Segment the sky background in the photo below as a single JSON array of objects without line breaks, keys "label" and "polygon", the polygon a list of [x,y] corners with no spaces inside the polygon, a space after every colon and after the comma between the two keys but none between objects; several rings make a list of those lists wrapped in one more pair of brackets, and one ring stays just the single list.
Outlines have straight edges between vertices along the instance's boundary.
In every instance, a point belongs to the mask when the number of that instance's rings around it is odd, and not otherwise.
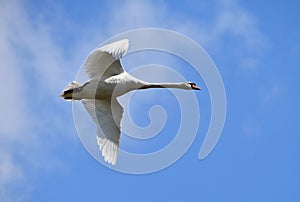
[{"label": "sky background", "polygon": [[[86,0],[60,1],[0,0],[0,90],[1,94],[0,117],[0,201],[6,202],[25,201],[35,202],[42,201],[207,201],[215,202],[224,201],[300,201],[299,148],[299,87],[300,23],[300,2],[295,0],[285,1],[237,1],[233,0],[199,1],[152,1],[142,0],[106,1]],[[72,117],[72,106],[58,97],[65,85],[75,79],[80,67],[88,54],[96,47],[110,37],[128,30],[149,27],[170,29],[186,35],[201,45],[213,59],[223,79],[227,97],[227,117],[222,137],[213,151],[205,160],[198,160],[198,154],[209,120],[209,97],[204,91],[197,95],[201,112],[201,122],[196,139],[185,155],[173,165],[161,171],[145,175],[131,175],[116,172],[107,168],[92,158],[80,142]],[[146,126],[149,122],[148,111],[150,106],[173,100],[175,108],[165,105],[166,112],[179,109],[171,95],[166,95],[162,100],[151,99],[132,111],[132,117],[138,126]],[[146,147],[137,146],[127,138],[122,146],[129,150],[142,153],[154,150],[168,143],[172,135],[155,142],[141,144]],[[167,121],[164,133],[173,134],[178,123],[178,116],[174,115],[174,119]],[[135,60],[133,54],[124,61],[130,71],[130,59]],[[179,70],[189,80],[196,79],[189,73]],[[151,58],[143,61],[143,57],[138,57],[141,64],[152,63]],[[170,59],[170,64],[181,66],[175,59]],[[205,89],[204,83],[199,79],[198,83]],[[151,95],[151,91],[146,91],[144,96]],[[136,97],[142,96],[139,92]]]}]

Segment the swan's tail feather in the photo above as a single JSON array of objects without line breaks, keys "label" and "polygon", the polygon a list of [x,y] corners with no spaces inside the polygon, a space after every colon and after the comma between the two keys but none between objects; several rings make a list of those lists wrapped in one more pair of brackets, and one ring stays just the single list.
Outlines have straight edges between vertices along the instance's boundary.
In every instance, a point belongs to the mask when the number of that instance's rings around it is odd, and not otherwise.
[{"label": "swan's tail feather", "polygon": [[82,86],[83,85],[75,81],[73,81],[69,83],[64,89],[61,95],[60,96],[66,100],[68,101],[72,101],[73,99],[72,97],[73,89],[78,88]]},{"label": "swan's tail feather", "polygon": [[73,81],[71,82],[65,87],[63,91],[65,91],[80,87],[81,86],[83,85],[75,81]]}]

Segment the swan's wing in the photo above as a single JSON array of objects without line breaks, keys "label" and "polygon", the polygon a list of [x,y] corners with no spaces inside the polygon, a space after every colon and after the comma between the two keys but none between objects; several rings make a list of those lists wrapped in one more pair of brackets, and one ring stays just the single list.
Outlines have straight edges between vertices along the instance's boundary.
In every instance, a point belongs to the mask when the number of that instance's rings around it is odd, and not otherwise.
[{"label": "swan's wing", "polygon": [[129,43],[128,39],[124,39],[101,47],[93,51],[88,57],[84,65],[85,70],[91,79],[104,80],[110,77],[121,73],[125,71],[124,70],[121,64],[119,59],[124,55],[126,54],[129,44]]},{"label": "swan's wing", "polygon": [[114,165],[116,164],[119,146],[120,134],[121,133],[120,128],[120,124],[123,113],[123,107],[119,103],[116,98],[112,98],[112,100],[103,100],[87,99],[83,99],[82,102],[95,123],[96,123],[98,129],[97,134],[97,142],[99,146],[105,161]]}]

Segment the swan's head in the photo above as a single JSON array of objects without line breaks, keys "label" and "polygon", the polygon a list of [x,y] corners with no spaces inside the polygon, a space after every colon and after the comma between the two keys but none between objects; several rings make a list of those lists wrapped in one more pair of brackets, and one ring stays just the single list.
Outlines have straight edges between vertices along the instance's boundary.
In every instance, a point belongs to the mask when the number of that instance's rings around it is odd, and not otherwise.
[{"label": "swan's head", "polygon": [[187,89],[194,90],[200,90],[202,89],[198,87],[195,83],[191,82],[187,82],[186,84],[185,82]]}]

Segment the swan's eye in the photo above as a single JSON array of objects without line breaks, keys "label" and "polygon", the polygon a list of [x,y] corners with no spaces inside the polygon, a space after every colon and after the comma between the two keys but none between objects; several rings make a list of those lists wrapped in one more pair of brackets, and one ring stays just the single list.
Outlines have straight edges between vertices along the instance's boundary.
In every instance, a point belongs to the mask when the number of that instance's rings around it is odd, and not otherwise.
[{"label": "swan's eye", "polygon": [[197,85],[196,84],[192,82],[187,83],[192,87]]}]

